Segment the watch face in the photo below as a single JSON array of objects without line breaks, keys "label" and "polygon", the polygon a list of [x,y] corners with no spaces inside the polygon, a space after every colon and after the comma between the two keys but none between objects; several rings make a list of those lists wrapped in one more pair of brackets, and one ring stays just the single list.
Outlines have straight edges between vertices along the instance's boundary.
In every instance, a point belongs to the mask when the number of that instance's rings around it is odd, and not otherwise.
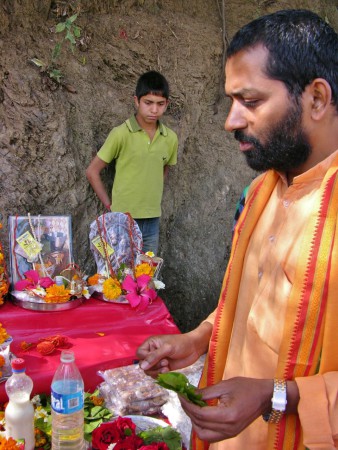
[{"label": "watch face", "polygon": [[282,387],[279,387],[283,389],[281,390],[277,390],[275,387],[272,400],[272,408],[281,411],[285,411],[286,406],[287,402],[286,395],[286,389]]}]

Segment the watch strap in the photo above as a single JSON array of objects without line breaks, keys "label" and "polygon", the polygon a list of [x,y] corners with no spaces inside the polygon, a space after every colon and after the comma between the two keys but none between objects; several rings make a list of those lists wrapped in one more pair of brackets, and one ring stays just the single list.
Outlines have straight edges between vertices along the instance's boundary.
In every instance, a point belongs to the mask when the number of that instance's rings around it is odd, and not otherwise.
[{"label": "watch strap", "polygon": [[263,415],[263,419],[269,423],[277,424],[281,419],[286,409],[287,399],[286,380],[280,379],[274,379],[274,385],[273,396],[271,400],[272,402],[272,408],[270,413]]}]

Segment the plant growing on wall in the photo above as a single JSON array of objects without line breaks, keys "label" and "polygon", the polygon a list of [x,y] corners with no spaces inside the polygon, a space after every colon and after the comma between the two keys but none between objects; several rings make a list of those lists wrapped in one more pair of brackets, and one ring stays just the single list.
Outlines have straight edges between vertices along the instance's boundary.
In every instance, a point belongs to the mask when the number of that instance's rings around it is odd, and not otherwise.
[{"label": "plant growing on wall", "polygon": [[81,37],[81,28],[75,24],[78,14],[74,14],[66,19],[64,22],[59,22],[55,27],[55,32],[61,34],[61,39],[57,42],[52,50],[50,62],[48,64],[40,59],[36,58],[31,59],[31,62],[40,68],[42,74],[47,76],[58,84],[62,84],[62,80],[63,76],[61,69],[57,66],[57,61],[60,56],[64,44],[68,43],[70,51],[74,54],[77,40]]}]

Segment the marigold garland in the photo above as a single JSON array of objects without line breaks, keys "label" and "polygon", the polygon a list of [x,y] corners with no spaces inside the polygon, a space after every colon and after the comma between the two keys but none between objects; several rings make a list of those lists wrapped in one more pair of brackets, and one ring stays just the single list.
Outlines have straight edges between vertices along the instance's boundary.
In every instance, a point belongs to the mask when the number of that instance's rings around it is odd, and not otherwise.
[{"label": "marigold garland", "polygon": [[[7,294],[9,290],[9,278],[7,273],[6,264],[3,248],[1,242],[0,243],[0,305],[4,304],[4,299]],[[2,229],[2,225],[0,221],[0,229]]]},{"label": "marigold garland", "polygon": [[103,295],[109,300],[113,300],[118,298],[122,293],[121,285],[119,281],[115,278],[109,278],[103,282]]},{"label": "marigold garland", "polygon": [[67,302],[70,298],[70,290],[66,289],[64,285],[59,285],[53,284],[53,285],[47,288],[46,289],[46,295],[44,298],[45,302],[50,303],[63,303]]}]

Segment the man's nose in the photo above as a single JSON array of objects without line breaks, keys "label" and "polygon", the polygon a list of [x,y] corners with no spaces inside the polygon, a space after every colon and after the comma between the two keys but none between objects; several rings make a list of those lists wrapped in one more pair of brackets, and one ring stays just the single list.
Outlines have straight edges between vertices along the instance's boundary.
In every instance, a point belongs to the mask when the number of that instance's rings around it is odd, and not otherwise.
[{"label": "man's nose", "polygon": [[247,127],[247,122],[245,117],[244,112],[240,106],[240,105],[236,104],[232,104],[230,110],[226,119],[224,127],[226,131],[232,132],[239,129],[243,129]]}]

